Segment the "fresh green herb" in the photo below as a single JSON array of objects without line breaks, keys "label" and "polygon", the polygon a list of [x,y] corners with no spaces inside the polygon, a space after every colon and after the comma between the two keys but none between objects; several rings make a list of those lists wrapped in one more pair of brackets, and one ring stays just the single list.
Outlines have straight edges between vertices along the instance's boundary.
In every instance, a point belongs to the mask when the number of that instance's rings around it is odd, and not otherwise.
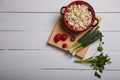
[{"label": "fresh green herb", "polygon": [[101,78],[101,73],[103,73],[104,68],[105,70],[105,65],[108,64],[112,63],[111,62],[110,59],[108,55],[104,55],[102,44],[103,46],[104,42],[102,42],[102,38],[100,38],[100,42],[99,45],[97,49],[97,53],[99,53],[99,55],[96,55],[96,53],[94,54],[95,55],[87,59],[81,60],[83,59],[73,61],[76,63],[84,63],[92,65],[91,66],[95,71],[94,76],[99,77],[97,78]]},{"label": "fresh green herb", "polygon": [[103,49],[102,47],[98,47],[97,50],[101,52]]},{"label": "fresh green herb", "polygon": [[80,52],[81,50],[89,45],[94,42],[103,37],[102,33],[98,30],[96,30],[100,27],[94,28],[95,27],[91,28],[92,29],[88,30],[88,32],[84,35],[76,42],[75,42],[69,50],[69,52],[73,54],[74,55]]},{"label": "fresh green herb", "polygon": [[102,38],[100,38],[100,42],[98,47],[97,50],[98,52],[102,52],[103,50],[102,44],[104,44],[104,41],[103,43]]}]

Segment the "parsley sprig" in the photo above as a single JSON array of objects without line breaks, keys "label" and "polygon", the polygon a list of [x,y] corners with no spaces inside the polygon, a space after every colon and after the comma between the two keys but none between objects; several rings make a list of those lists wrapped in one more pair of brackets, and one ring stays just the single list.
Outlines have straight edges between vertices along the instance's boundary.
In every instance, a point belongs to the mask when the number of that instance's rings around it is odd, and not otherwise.
[{"label": "parsley sprig", "polygon": [[[103,46],[101,46],[105,43],[102,41],[102,37],[100,40],[99,46],[97,48],[97,52],[94,54],[95,55],[89,58],[85,59],[74,60],[75,63],[81,63],[90,64],[91,67],[95,70],[94,75],[95,76],[99,78],[101,78],[101,73],[102,75],[104,68],[105,70],[105,65],[108,64],[112,63],[111,62],[110,60],[111,60],[109,56],[104,54],[103,50]],[[96,55],[96,53],[99,53],[99,55]]]}]

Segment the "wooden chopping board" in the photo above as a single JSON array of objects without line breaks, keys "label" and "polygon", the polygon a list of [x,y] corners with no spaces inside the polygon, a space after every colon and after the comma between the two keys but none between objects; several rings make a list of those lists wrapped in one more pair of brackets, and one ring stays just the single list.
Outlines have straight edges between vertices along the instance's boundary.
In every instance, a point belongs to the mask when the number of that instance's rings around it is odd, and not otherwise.
[{"label": "wooden chopping board", "polygon": [[[78,33],[78,32],[71,31],[65,24],[62,16],[60,16],[57,22],[55,27],[54,28],[52,33],[48,41],[48,45],[49,44],[56,47],[61,49],[62,50],[68,51],[68,50],[78,39],[84,35],[87,31],[81,32]],[[57,33],[63,34],[63,33],[67,34],[68,37],[66,41],[61,41],[61,40],[57,43],[54,42],[54,38]],[[89,46],[87,47],[82,50],[77,54],[75,55],[81,58],[84,58],[88,50]],[[76,38],[74,42],[71,42],[70,39],[71,36],[75,36]],[[68,47],[67,45],[67,48],[62,48],[62,44],[65,43],[67,43]],[[101,21],[101,18],[100,17],[96,17],[99,21],[98,25],[96,26],[98,26]]]}]

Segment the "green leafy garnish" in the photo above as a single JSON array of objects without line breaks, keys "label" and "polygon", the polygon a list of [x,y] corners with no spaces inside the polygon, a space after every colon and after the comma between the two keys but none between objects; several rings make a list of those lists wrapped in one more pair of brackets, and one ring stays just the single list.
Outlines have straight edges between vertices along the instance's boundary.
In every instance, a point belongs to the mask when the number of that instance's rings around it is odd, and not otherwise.
[{"label": "green leafy garnish", "polygon": [[98,47],[97,50],[101,52],[103,49],[102,47]]},{"label": "green leafy garnish", "polygon": [[99,53],[99,55],[95,55],[97,54],[95,52],[94,56],[91,57],[83,60],[83,59],[78,60],[74,60],[75,63],[81,63],[90,64],[91,67],[95,70],[94,75],[95,76],[99,78],[101,78],[101,73],[103,73],[104,68],[105,70],[105,65],[108,64],[110,64],[111,63],[110,58],[109,56],[104,54],[102,45],[105,43],[102,41],[102,38],[100,38],[100,42],[98,47],[97,48],[97,53]]}]

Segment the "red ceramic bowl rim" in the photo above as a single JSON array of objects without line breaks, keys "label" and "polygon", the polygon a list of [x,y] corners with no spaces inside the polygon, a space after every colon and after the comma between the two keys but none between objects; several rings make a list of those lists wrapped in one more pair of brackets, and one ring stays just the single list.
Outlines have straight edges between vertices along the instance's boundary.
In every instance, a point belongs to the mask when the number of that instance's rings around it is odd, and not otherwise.
[{"label": "red ceramic bowl rim", "polygon": [[[95,14],[94,10],[91,5],[84,1],[73,1],[75,2],[71,2],[65,9],[64,12],[64,21],[68,28],[76,32],[80,32],[88,30],[91,26],[92,27],[93,24],[95,19]],[[78,4],[88,6],[89,11],[92,13],[92,19],[90,25],[89,23],[89,27],[88,25],[87,28],[83,30],[73,29],[73,25],[72,27],[69,23],[68,25],[68,21],[66,19],[66,15],[65,15],[68,11],[68,8],[72,6],[73,5],[75,4]]]}]

